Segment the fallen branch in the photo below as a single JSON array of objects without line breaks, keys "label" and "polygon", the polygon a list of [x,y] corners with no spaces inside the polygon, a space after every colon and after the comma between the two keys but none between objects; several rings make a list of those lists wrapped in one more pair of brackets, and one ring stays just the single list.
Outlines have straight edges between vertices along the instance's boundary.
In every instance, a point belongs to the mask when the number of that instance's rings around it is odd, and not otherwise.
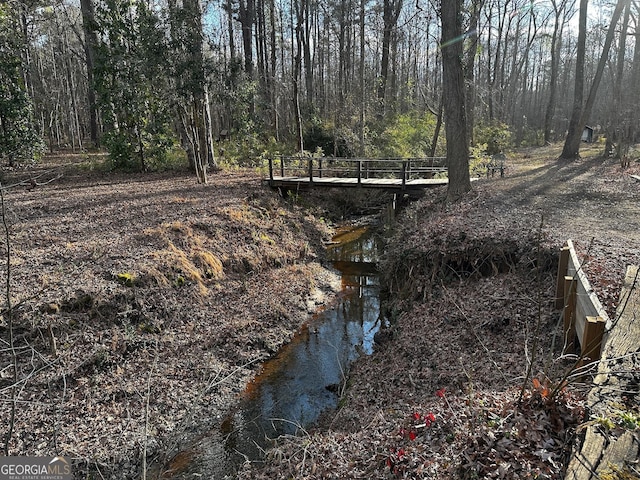
[{"label": "fallen branch", "polygon": [[52,170],[46,171],[34,177],[20,181],[16,183],[4,186],[0,185],[0,191],[10,190],[17,187],[24,186],[29,190],[31,190],[36,187],[43,186],[53,182],[63,177],[63,173],[59,173],[58,175],[43,182],[38,182],[38,179],[41,178],[50,173],[54,171]]}]

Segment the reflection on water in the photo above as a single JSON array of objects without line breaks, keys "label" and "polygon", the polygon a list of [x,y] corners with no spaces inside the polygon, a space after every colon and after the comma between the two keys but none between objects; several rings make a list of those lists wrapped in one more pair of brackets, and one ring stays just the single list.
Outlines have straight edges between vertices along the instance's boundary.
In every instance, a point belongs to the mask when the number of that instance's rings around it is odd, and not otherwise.
[{"label": "reflection on water", "polygon": [[296,434],[317,420],[322,412],[336,408],[349,364],[361,354],[370,354],[373,350],[373,338],[380,325],[379,285],[375,266],[378,259],[376,238],[365,227],[340,231],[328,248],[329,257],[342,275],[343,290],[335,304],[319,312],[275,357],[264,364],[260,374],[249,384],[237,410],[225,422],[223,428],[228,435],[226,445],[232,465],[246,459],[259,460],[264,449],[269,446],[269,440],[284,434]]}]

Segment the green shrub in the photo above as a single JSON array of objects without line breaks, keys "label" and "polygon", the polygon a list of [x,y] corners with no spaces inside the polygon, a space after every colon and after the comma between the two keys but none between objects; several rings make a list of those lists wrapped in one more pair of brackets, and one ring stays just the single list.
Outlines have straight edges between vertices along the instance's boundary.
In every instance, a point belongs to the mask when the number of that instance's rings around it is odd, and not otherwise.
[{"label": "green shrub", "polygon": [[220,166],[224,168],[232,168],[245,167],[254,168],[263,166],[265,159],[272,158],[279,155],[289,149],[283,144],[277,142],[275,138],[271,137],[265,141],[257,133],[235,133],[229,138],[217,144],[217,160]]},{"label": "green shrub", "polygon": [[493,122],[486,124],[478,125],[475,130],[475,139],[477,144],[487,144],[486,153],[488,155],[493,155],[498,153],[505,152],[512,146],[512,133],[510,130],[508,125],[500,122]]},{"label": "green shrub", "polygon": [[140,168],[139,157],[136,152],[137,149],[135,139],[123,133],[112,131],[105,134],[103,140],[104,144],[109,154],[109,158],[112,168],[118,170],[132,170]]},{"label": "green shrub", "polygon": [[544,131],[540,129],[536,129],[530,126],[528,127],[524,127],[522,134],[522,137],[519,143],[519,146],[524,147],[533,147],[540,146],[544,145]]},{"label": "green shrub", "polygon": [[[108,151],[111,168],[116,170],[137,171],[144,169],[154,171],[161,171],[179,168],[186,166],[188,162],[184,150],[177,145],[177,141],[175,137],[164,132],[143,132],[142,139],[142,158],[140,151],[140,145],[136,135],[124,131],[116,132],[111,131],[104,136],[104,144]],[[141,161],[144,157],[144,165]]]},{"label": "green shrub", "polygon": [[486,172],[486,165],[488,160],[487,149],[487,144],[477,144],[474,146],[470,147],[470,153],[469,168],[472,175],[484,175]]},{"label": "green shrub", "polygon": [[[429,155],[436,123],[436,119],[434,115],[428,112],[421,115],[414,113],[399,115],[385,128],[383,132],[375,141],[381,155],[389,157],[423,157]],[[443,152],[444,145],[442,142],[438,154]]]},{"label": "green shrub", "polygon": [[332,123],[322,122],[315,116],[303,130],[303,141],[305,150],[311,152],[315,152],[321,149],[324,155],[328,156],[345,157],[353,157],[357,151],[355,136],[351,129],[341,128],[336,129]]}]

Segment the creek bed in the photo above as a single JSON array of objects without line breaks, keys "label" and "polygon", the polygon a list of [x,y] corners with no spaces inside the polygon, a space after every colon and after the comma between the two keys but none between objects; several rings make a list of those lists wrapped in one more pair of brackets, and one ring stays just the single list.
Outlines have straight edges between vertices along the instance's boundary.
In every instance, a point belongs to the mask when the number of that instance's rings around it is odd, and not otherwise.
[{"label": "creek bed", "polygon": [[379,238],[367,227],[340,228],[327,248],[328,259],[341,276],[342,290],[332,304],[321,306],[313,316],[276,355],[263,363],[257,375],[247,386],[237,405],[224,419],[219,430],[215,429],[202,436],[188,449],[177,454],[161,478],[231,478],[244,461],[259,462],[263,459],[264,453],[278,436],[303,434],[324,413],[336,408],[345,387],[349,366],[358,356],[373,353],[374,336],[381,324],[378,271],[376,267],[381,249]]},{"label": "creek bed", "polygon": [[264,451],[277,436],[304,433],[304,429],[315,422],[322,413],[336,408],[345,384],[349,365],[362,354],[372,354],[374,337],[380,325],[379,285],[376,264],[378,260],[378,240],[366,226],[340,230],[327,248],[328,258],[341,275],[342,291],[334,303],[319,310],[309,322],[271,359],[264,363],[258,375],[249,383],[237,408],[224,422],[223,429],[227,437],[226,448],[233,465],[245,460],[260,461]]}]

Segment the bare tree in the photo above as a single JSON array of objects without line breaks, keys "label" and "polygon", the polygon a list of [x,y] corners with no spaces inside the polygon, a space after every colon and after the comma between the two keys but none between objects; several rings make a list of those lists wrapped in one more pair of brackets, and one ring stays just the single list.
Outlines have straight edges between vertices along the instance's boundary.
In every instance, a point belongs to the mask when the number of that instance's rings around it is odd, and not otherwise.
[{"label": "bare tree", "polygon": [[568,131],[564,146],[560,158],[565,159],[576,159],[579,155],[579,143],[581,139],[583,127],[580,127],[580,120],[584,95],[584,74],[586,42],[586,31],[588,0],[580,0],[577,49],[574,85],[574,92],[573,103]]},{"label": "bare tree", "polygon": [[640,132],[638,125],[640,124],[640,88],[637,87],[640,85],[640,2],[633,0],[634,11],[635,29],[634,34],[635,38],[634,47],[633,65],[630,77],[630,85],[636,87],[631,89],[629,96],[632,110],[631,122],[633,126],[633,130],[630,134],[631,139],[638,141]]},{"label": "bare tree", "polygon": [[381,65],[380,82],[378,86],[378,99],[381,105],[381,113],[384,114],[385,110],[385,105],[387,93],[387,86],[389,78],[389,69],[391,50],[392,35],[396,27],[403,3],[403,0],[383,0],[383,28]]},{"label": "bare tree", "polygon": [[625,8],[620,35],[617,55],[611,112],[610,125],[608,126],[607,143],[609,143],[611,136],[613,141],[618,141],[616,156],[621,159],[628,153],[629,143],[631,135],[629,125],[632,115],[631,108],[622,106],[622,89],[624,73],[624,65],[626,53],[626,43],[631,11],[631,2],[628,2]]},{"label": "bare tree", "polygon": [[96,32],[95,10],[93,0],[80,0],[82,16],[82,21],[84,36],[83,47],[84,45],[87,77],[87,96],[89,115],[89,128],[91,140],[94,146],[99,146],[100,141],[98,134],[98,111],[94,81],[95,53],[98,43]]},{"label": "bare tree", "polygon": [[308,0],[301,0],[302,5],[298,5],[298,0],[294,0],[297,21],[295,27],[295,32],[296,44],[293,71],[293,102],[296,130],[296,140],[299,153],[304,150],[304,145],[302,121],[300,109],[300,103],[299,82],[301,74],[302,62],[302,54],[304,19],[302,13]]},{"label": "bare tree", "polygon": [[[581,97],[579,102],[574,98],[574,108],[569,129],[562,153],[560,158],[567,159],[574,159],[579,157],[579,149],[583,130],[590,116],[594,104],[605,67],[608,60],[609,51],[614,38],[615,28],[626,5],[631,0],[618,0],[611,19],[594,78],[592,82],[586,102],[583,109]],[[580,15],[580,31],[586,35],[586,17],[586,7],[587,0],[581,0]],[[582,68],[584,68],[584,54],[582,60]],[[576,82],[578,81],[578,73],[576,73]],[[579,84],[576,83],[576,91]],[[582,77],[584,77],[584,72],[582,72]]]},{"label": "bare tree", "polygon": [[554,13],[554,22],[551,40],[550,53],[551,58],[549,78],[549,97],[545,111],[544,126],[544,142],[549,143],[551,139],[552,124],[556,108],[558,84],[559,62],[563,34],[563,29],[568,16],[567,9],[572,7],[575,2],[570,2],[567,0],[552,0],[552,4]]},{"label": "bare tree", "polygon": [[447,146],[447,159],[449,174],[449,181],[447,195],[448,201],[455,201],[462,195],[471,190],[469,171],[469,153],[465,106],[465,85],[462,60],[463,56],[461,17],[461,0],[442,0],[440,9],[442,26],[443,84],[445,126]]},{"label": "bare tree", "polygon": [[[477,56],[478,38],[477,32],[479,24],[480,16],[485,0],[473,0],[470,5],[469,36],[469,42],[466,49],[465,60],[465,76],[467,83],[466,102],[467,114],[468,139],[470,144],[474,144],[474,130],[475,108],[476,93],[475,78],[475,64]],[[438,126],[440,121],[440,115],[438,115]],[[433,147],[435,153],[435,139]],[[442,107],[439,111],[441,115]]]}]

